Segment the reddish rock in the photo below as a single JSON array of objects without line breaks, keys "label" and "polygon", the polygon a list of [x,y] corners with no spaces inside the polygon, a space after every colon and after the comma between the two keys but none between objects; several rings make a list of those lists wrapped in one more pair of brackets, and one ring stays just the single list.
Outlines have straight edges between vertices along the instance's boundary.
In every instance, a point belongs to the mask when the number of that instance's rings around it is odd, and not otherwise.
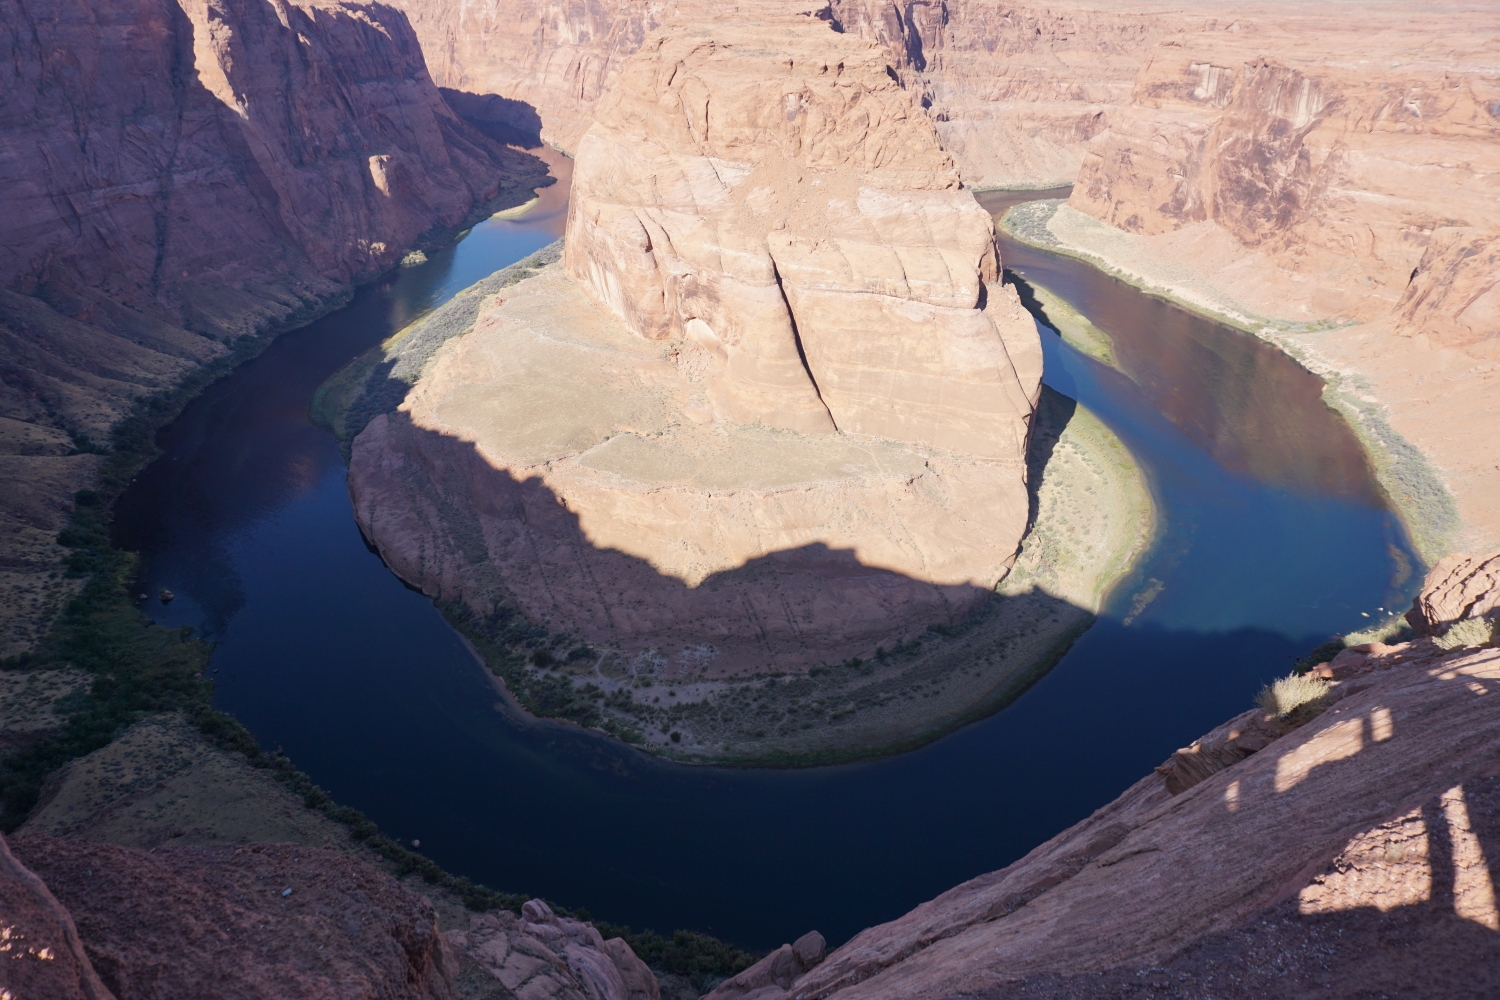
[{"label": "reddish rock", "polygon": [[293,845],[255,845],[245,848],[162,847],[149,851],[25,834],[12,842],[17,855],[36,871],[72,915],[90,961],[118,1000],[178,1000],[196,996],[218,1000],[352,1000],[356,998],[448,1000],[453,958],[438,928],[432,904],[399,885],[392,877],[356,859],[333,851]]},{"label": "reddish rock", "polygon": [[72,917],[37,876],[13,855],[4,837],[0,835],[0,997],[11,1000],[112,1000],[114,995],[101,982],[84,950]]},{"label": "reddish rock", "polygon": [[1427,575],[1423,588],[1405,617],[1419,636],[1429,636],[1441,633],[1453,623],[1467,618],[1496,617],[1500,607],[1500,550],[1481,556],[1455,554],[1440,560]]}]

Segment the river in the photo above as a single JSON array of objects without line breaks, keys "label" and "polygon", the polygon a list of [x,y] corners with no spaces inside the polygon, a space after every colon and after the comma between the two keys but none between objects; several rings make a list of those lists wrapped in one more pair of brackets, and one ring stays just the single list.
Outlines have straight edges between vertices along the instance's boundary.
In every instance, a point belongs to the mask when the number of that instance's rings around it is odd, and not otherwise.
[{"label": "river", "polygon": [[[1410,598],[1413,558],[1348,429],[1318,400],[1318,380],[1266,344],[1147,296],[1072,260],[1005,243],[1004,266],[1063,295],[1114,338],[1119,371],[1084,357],[1045,330],[1046,383],[1092,409],[1121,436],[1148,474],[1163,523],[1162,537],[1094,626],[1043,680],[1007,709],[917,751],[877,762],[799,771],[694,768],[663,763],[600,735],[503,711],[487,676],[427,599],[397,581],[363,542],[351,515],[344,465],[333,437],[308,421],[311,395],[329,375],[415,315],[561,235],[567,189],[560,184],[524,219],[479,224],[452,247],[361,290],[348,307],[288,335],[200,395],[158,438],[163,455],[137,478],[117,506],[117,541],[142,554],[144,593],[170,588],[177,600],[145,609],[162,625],[192,625],[218,644],[212,662],[216,705],[236,715],[267,748],[280,747],[322,787],[450,870],[499,889],[533,893],[638,928],[700,930],[763,949],[817,927],[835,944],[965,880],[1008,863],[1117,795],[1180,746],[1250,705],[1257,688],[1330,633],[1355,629]],[[984,205],[997,212],[1016,199],[986,194]]]}]

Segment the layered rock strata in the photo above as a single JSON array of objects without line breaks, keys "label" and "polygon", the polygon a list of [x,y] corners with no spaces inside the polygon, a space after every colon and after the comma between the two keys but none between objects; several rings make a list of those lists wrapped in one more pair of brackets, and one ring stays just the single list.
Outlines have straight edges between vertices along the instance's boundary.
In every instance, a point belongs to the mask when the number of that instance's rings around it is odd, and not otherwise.
[{"label": "layered rock strata", "polygon": [[724,19],[673,23],[647,39],[578,146],[564,260],[487,301],[469,331],[436,352],[397,412],[375,417],[353,442],[350,477],[357,518],[390,565],[407,580],[486,619],[509,607],[562,641],[582,642],[600,680],[627,687],[654,677],[707,686],[681,697],[704,703],[722,681],[861,661],[936,627],[954,626],[986,604],[1013,561],[1028,521],[1026,447],[1040,384],[1040,341],[1013,288],[1002,285],[990,219],[962,186],[921,107],[890,75],[880,47],[774,5]]},{"label": "layered rock strata", "polygon": [[1493,179],[1500,168],[1500,62],[1492,40],[1500,24],[1492,14],[1432,9],[1416,25],[1400,10],[1370,7],[1357,18],[1315,5],[1295,13],[1252,9],[1246,17],[1165,35],[1142,68],[1129,102],[1109,114],[1107,128],[1092,141],[1068,206],[1049,225],[1059,247],[1087,255],[1131,278],[1267,336],[1331,382],[1330,399],[1364,438],[1381,479],[1427,557],[1434,560],[1452,546],[1488,547],[1500,542],[1500,471],[1493,441],[1482,429],[1500,418],[1495,383],[1499,353],[1495,256],[1500,216]]},{"label": "layered rock strata", "polygon": [[[1359,996],[1420,986],[1426,997],[1480,997],[1500,986],[1500,917],[1494,880],[1500,873],[1500,716],[1492,702],[1500,677],[1500,649],[1445,649],[1428,638],[1347,649],[1322,671],[1331,680],[1328,696],[1313,712],[1275,718],[1251,711],[1208,734],[1091,816],[1005,869],[970,880],[892,922],[862,932],[810,971],[752,994],[758,999],[984,997],[1105,998],[1145,992],[1172,997]],[[1437,600],[1451,573],[1431,576],[1418,606]],[[748,995],[730,980],[716,996]]]},{"label": "layered rock strata", "polygon": [[[1500,482],[1493,442],[1482,431],[1496,420],[1494,381],[1495,132],[1500,66],[1492,45],[1497,26],[1489,9],[1424,4],[1419,17],[1400,5],[1202,3],[1177,11],[1074,0],[1000,5],[954,0],[832,0],[821,13],[842,30],[883,45],[892,72],[921,100],[967,184],[977,187],[1042,187],[1079,182],[1062,242],[1145,284],[1268,335],[1331,382],[1330,400],[1358,429],[1424,556],[1435,560],[1452,547],[1485,548],[1500,540]],[[630,54],[663,21],[704,9],[686,0],[655,4],[459,3],[407,0],[438,79],[448,86],[512,97],[529,109],[550,141],[574,150]]]},{"label": "layered rock strata", "polygon": [[6,543],[0,654],[17,652],[31,642],[69,592],[56,571],[63,552],[54,543],[74,491],[91,485],[115,424],[145,398],[170,389],[201,367],[229,355],[238,338],[283,328],[341,301],[354,283],[392,266],[412,241],[432,228],[452,225],[507,184],[526,194],[545,174],[537,162],[487,139],[448,109],[427,74],[418,43],[401,12],[378,4],[114,0],[100,5],[58,0],[8,0],[0,6],[0,42],[10,54],[0,78],[0,301],[0,520]]}]

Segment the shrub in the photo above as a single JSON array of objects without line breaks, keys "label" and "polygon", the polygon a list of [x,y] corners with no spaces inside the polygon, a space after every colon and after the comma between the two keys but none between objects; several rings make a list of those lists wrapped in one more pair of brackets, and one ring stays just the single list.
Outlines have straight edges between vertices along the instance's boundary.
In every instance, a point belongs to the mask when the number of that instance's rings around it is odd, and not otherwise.
[{"label": "shrub", "polygon": [[1495,638],[1495,624],[1486,618],[1471,618],[1456,622],[1441,636],[1434,641],[1442,649],[1451,650],[1469,647],[1483,647],[1491,644]]},{"label": "shrub", "polygon": [[1285,717],[1300,708],[1314,705],[1325,697],[1330,687],[1330,681],[1306,674],[1292,673],[1262,688],[1257,697],[1257,704],[1268,716]]}]

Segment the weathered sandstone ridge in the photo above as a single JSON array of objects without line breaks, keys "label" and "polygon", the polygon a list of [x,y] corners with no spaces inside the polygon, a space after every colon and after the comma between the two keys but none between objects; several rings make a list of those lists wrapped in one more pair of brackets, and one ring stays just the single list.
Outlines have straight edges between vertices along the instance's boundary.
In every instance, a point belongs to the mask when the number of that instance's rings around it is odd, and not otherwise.
[{"label": "weathered sandstone ridge", "polygon": [[[1255,709],[1215,729],[1093,815],[1006,868],[962,884],[893,922],[866,930],[800,976],[771,982],[766,961],[718,987],[712,1000],[986,997],[1109,998],[1141,995],[1202,998],[1401,995],[1416,986],[1423,997],[1482,998],[1500,989],[1500,919],[1494,878],[1500,874],[1500,648],[1445,649],[1428,637],[1397,644],[1349,647],[1318,671],[1333,680],[1325,701],[1312,713],[1270,718]],[[1452,571],[1430,575],[1418,608],[1452,590]],[[1456,618],[1445,618],[1434,625],[1445,632]]]},{"label": "weathered sandstone ridge", "polygon": [[776,17],[769,6],[712,22],[674,22],[648,39],[595,112],[596,122],[579,142],[565,255],[567,270],[640,337],[685,343],[684,350],[707,353],[707,403],[722,418],[815,433],[835,430],[915,443],[977,457],[1017,462],[1025,451],[1026,419],[1034,408],[1041,365],[1035,331],[1012,290],[997,286],[998,262],[990,219],[964,190],[930,123],[910,94],[888,76],[885,50],[806,16]]},{"label": "weathered sandstone ridge", "polygon": [[477,204],[512,188],[528,194],[546,172],[536,161],[487,139],[449,110],[427,74],[418,43],[401,12],[379,4],[253,0],[108,0],[6,0],[0,4],[0,43],[10,54],[0,72],[0,369],[0,520],[7,547],[0,571],[0,654],[15,653],[32,642],[66,594],[55,573],[63,552],[54,543],[72,492],[91,485],[113,426],[143,398],[171,389],[206,364],[251,349],[238,339],[284,328],[342,301],[354,283],[390,267],[421,233],[461,222]]},{"label": "weathered sandstone ridge", "polygon": [[[963,0],[830,0],[823,15],[842,30],[884,45],[893,72],[922,102],[969,187],[1042,187],[1079,182],[1069,209],[1058,212],[1049,239],[1154,289],[1267,336],[1331,382],[1330,399],[1367,442],[1381,479],[1429,560],[1455,548],[1485,548],[1500,540],[1500,466],[1487,428],[1500,418],[1495,387],[1496,175],[1500,70],[1495,9],[1484,4],[1202,3],[1178,10],[1077,0],[997,5]],[[597,105],[647,35],[665,20],[705,9],[699,0],[666,0],[654,4],[405,0],[440,83],[514,98],[539,115],[542,133],[561,148],[576,149]]]},{"label": "weathered sandstone ridge", "polygon": [[[988,217],[964,190],[921,110],[886,73],[882,50],[809,17],[763,17],[675,24],[648,39],[579,145],[564,260],[569,274],[605,308],[591,306],[562,275],[532,279],[437,357],[403,408],[402,421],[372,423],[355,445],[350,479],[363,525],[407,579],[432,578],[391,522],[375,480],[402,476],[383,454],[412,456],[411,435],[441,436],[512,479],[522,494],[557,495],[572,518],[552,529],[538,515],[513,528],[484,531],[498,574],[528,617],[669,658],[686,646],[717,674],[770,665],[802,667],[844,658],[934,622],[951,624],[981,601],[1009,566],[1026,523],[1024,456],[1029,418],[1039,390],[1040,348],[1034,326],[1012,290],[995,284],[998,264]],[[588,572],[545,569],[583,542],[598,551]],[[493,488],[473,498],[482,515],[497,505]],[[744,620],[725,619],[725,607],[749,610]],[[638,603],[641,586],[659,599]]]}]

